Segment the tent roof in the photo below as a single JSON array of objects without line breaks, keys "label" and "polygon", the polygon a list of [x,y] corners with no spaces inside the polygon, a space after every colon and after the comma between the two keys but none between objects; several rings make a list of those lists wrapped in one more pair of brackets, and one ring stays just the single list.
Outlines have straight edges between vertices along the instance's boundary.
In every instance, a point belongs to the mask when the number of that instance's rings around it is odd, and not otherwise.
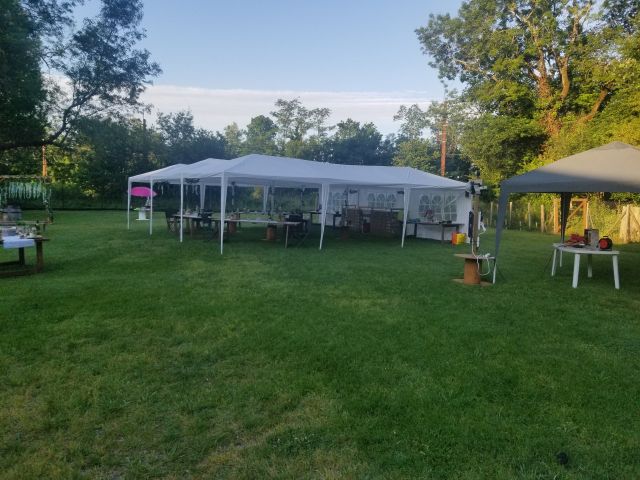
[{"label": "tent roof", "polygon": [[[170,166],[155,170],[130,177],[128,181],[133,182],[148,183],[152,179],[155,181],[168,181],[174,178],[175,174],[187,165],[183,164],[176,164]],[[178,176],[179,179],[179,173]]]},{"label": "tent roof", "polygon": [[200,180],[203,184],[219,185],[223,172],[228,181],[241,185],[267,185],[287,187],[318,186],[322,184],[360,186],[404,187],[420,188],[465,189],[468,184],[424,172],[413,168],[405,167],[346,165],[256,154],[251,154],[231,160],[207,159],[188,165],[178,165],[132,177],[130,181],[148,182],[152,177],[154,181],[170,181],[176,184],[182,178]]},{"label": "tent roof", "polygon": [[524,192],[640,192],[640,149],[621,142],[613,142],[608,144],[569,156],[524,174],[516,176],[502,182],[501,189],[507,193]]}]

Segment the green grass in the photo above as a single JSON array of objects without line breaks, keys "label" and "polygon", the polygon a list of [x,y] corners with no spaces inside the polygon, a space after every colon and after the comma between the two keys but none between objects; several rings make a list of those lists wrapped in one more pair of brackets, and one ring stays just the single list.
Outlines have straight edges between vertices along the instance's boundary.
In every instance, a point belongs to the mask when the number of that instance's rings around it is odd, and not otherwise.
[{"label": "green grass", "polygon": [[[149,238],[142,221],[126,231],[122,213],[60,213],[47,231],[44,274],[0,280],[0,477],[14,479],[45,478],[127,479],[132,478],[526,478],[640,478],[640,246],[624,246],[620,261],[622,289],[614,291],[610,259],[594,257],[594,277],[571,289],[571,260],[551,279],[548,267],[553,236],[519,232],[505,232],[501,265],[505,279],[490,288],[468,287],[451,281],[462,274],[462,260],[451,255],[469,249],[411,239],[402,251],[396,239],[338,238],[330,231],[322,253],[314,236],[304,247],[287,249],[260,240],[264,229],[244,227],[219,256],[217,243],[189,237],[180,245],[157,215],[157,231]],[[556,461],[558,451],[568,454],[567,466]],[[483,248],[492,250],[492,236],[483,237]],[[0,261],[16,253],[0,251]]]}]

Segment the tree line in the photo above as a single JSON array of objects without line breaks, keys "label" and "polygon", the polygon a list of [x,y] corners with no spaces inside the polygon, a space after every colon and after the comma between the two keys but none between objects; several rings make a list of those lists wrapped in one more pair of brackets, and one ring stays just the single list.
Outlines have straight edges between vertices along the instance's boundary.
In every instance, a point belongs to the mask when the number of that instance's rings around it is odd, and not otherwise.
[{"label": "tree line", "polygon": [[415,30],[419,44],[445,85],[455,80],[459,90],[446,90],[446,99],[423,108],[417,105],[402,106],[395,116],[399,132],[384,137],[372,123],[346,119],[331,125],[329,108],[308,108],[297,98],[276,100],[273,110],[254,117],[244,127],[231,123],[219,133],[197,127],[189,110],[159,115],[153,125],[144,120],[149,107],[141,102],[140,95],[161,69],[139,44],[145,33],[140,24],[143,11],[142,1],[101,0],[97,15],[77,21],[73,10],[82,0],[0,0],[0,174],[39,172],[43,145],[54,182],[72,186],[88,197],[114,198],[122,194],[126,176],[175,163],[189,163],[209,157],[234,158],[251,152],[349,164],[407,165],[438,174],[443,136],[446,132],[447,176],[465,180],[470,175],[480,175],[487,184],[497,186],[502,179],[563,157],[614,140],[640,145],[640,57],[639,0],[465,0],[456,15],[431,15],[425,26]]}]

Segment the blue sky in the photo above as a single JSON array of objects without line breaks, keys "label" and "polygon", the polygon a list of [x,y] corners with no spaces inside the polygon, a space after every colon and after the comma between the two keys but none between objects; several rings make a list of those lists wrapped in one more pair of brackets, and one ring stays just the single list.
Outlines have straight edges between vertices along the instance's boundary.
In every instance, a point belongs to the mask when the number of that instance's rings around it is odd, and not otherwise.
[{"label": "blue sky", "polygon": [[144,97],[164,113],[189,108],[200,126],[219,131],[234,120],[242,127],[255,115],[268,114],[277,98],[300,97],[308,107],[326,106],[333,109],[333,122],[349,117],[362,121],[372,121],[386,134],[398,129],[391,117],[402,103],[428,104],[429,100],[442,100],[443,89],[434,70],[429,67],[427,57],[422,54],[414,30],[427,22],[429,13],[455,13],[462,1],[404,0],[263,0],[208,1],[204,0],[146,0],[143,24],[148,33],[144,45],[164,70]]}]

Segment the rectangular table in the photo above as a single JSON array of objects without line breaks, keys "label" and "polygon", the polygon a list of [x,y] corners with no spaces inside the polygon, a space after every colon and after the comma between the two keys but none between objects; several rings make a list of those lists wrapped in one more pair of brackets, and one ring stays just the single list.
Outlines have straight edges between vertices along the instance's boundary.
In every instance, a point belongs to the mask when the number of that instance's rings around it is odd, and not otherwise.
[{"label": "rectangular table", "polygon": [[225,219],[226,224],[233,223],[244,223],[265,224],[268,226],[286,226],[285,245],[286,249],[288,245],[289,229],[292,226],[296,226],[300,225],[303,221],[282,221],[267,219],[240,219],[229,218]]},{"label": "rectangular table", "polygon": [[[43,270],[44,266],[43,251],[43,242],[48,241],[48,239],[41,236],[36,236],[38,237],[32,238],[34,245],[30,245],[10,247],[8,248],[14,248],[18,250],[18,260],[5,262],[0,262],[0,265],[18,265],[22,268],[18,270],[0,271],[0,276],[12,276],[39,273]],[[35,246],[36,252],[36,263],[33,269],[29,269],[25,268],[25,248],[30,248],[31,246]],[[0,245],[5,249],[5,239],[0,239]],[[10,240],[6,240],[6,244],[10,242]]]},{"label": "rectangular table", "polygon": [[443,243],[444,245],[445,231],[446,228],[455,228],[456,233],[460,233],[459,232],[460,227],[464,225],[461,223],[454,223],[432,222],[412,222],[406,222],[414,225],[414,231],[413,236],[417,237],[417,229],[418,225],[431,226],[441,226],[441,243]]},{"label": "rectangular table", "polygon": [[602,250],[588,246],[580,247],[573,246],[560,243],[553,243],[554,250],[553,254],[551,275],[555,277],[556,267],[557,253],[567,252],[574,254],[574,264],[572,284],[572,288],[577,288],[580,268],[580,260],[582,255],[587,255],[587,270],[588,278],[592,278],[592,255],[606,255],[611,256],[613,269],[614,285],[616,289],[620,288],[619,274],[618,257],[620,252],[616,250]]}]

